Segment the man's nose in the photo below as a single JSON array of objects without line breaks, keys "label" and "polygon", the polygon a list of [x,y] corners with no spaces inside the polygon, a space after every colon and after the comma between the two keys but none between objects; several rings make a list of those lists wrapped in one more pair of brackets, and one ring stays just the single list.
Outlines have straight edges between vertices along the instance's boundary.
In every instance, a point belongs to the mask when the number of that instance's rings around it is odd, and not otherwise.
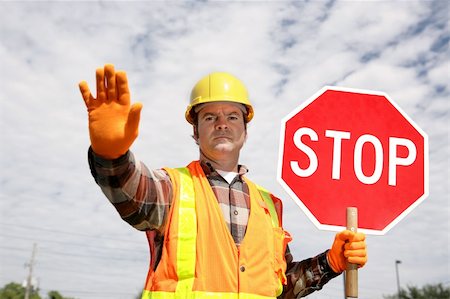
[{"label": "man's nose", "polygon": [[218,117],[216,121],[216,129],[220,130],[224,130],[228,128],[227,122],[225,118],[221,117]]}]

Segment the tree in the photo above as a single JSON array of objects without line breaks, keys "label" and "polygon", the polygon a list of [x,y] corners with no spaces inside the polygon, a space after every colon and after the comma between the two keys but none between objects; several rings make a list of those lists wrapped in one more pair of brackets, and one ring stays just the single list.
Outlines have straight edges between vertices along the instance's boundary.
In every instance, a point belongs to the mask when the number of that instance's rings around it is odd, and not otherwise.
[{"label": "tree", "polygon": [[[0,291],[0,299],[23,299],[25,296],[25,287],[17,283],[11,282],[3,287]],[[29,297],[31,299],[42,299],[39,295],[37,290],[33,288]]]},{"label": "tree", "polygon": [[[5,285],[4,287],[0,289],[0,299],[24,299],[26,290],[23,286],[19,284],[14,282],[10,282],[10,283]],[[58,291],[53,290],[48,292],[47,298],[50,299],[72,299],[74,298],[66,297],[62,296]],[[30,299],[42,299],[39,294],[39,289],[32,288],[29,298]]]},{"label": "tree", "polygon": [[420,288],[413,286],[407,286],[407,289],[401,289],[398,297],[398,294],[393,295],[383,296],[386,299],[446,299],[450,298],[450,287],[445,287],[440,283],[434,285],[428,284]]},{"label": "tree", "polygon": [[48,299],[74,299],[70,297],[65,297],[61,295],[58,291],[53,290],[49,292],[48,293]]}]

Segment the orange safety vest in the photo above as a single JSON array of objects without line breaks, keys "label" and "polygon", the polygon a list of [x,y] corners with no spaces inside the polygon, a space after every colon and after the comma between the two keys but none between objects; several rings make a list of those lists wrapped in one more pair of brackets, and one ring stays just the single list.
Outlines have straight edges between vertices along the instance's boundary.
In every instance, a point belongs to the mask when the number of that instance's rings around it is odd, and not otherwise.
[{"label": "orange safety vest", "polygon": [[188,168],[166,169],[172,182],[173,198],[165,231],[161,259],[155,271],[150,267],[142,299],[176,299],[180,298],[199,299],[257,299],[274,298],[282,293],[282,284],[286,283],[286,262],[284,257],[287,243],[291,240],[290,235],[281,228],[281,221],[277,216],[272,198],[267,191],[244,178],[249,187],[251,208],[246,233],[241,245],[237,247],[223,218],[222,212],[210,185],[198,161],[189,163]]}]

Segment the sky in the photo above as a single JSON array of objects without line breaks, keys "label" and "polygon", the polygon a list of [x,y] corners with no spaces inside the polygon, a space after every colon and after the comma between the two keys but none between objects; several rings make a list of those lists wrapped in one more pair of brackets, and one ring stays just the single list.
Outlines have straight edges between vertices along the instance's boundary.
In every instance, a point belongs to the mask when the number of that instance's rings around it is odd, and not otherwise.
[{"label": "sky", "polygon": [[[134,299],[143,287],[149,262],[149,256],[145,234],[135,230],[122,220],[91,177],[87,161],[89,142],[86,109],[78,90],[78,82],[86,80],[94,90],[96,68],[110,62],[128,74],[132,100],[143,102],[139,136],[131,149],[149,168],[180,167],[198,158],[198,149],[191,137],[192,129],[183,118],[192,87],[199,78],[212,71],[227,71],[239,77],[247,86],[256,115],[248,128],[248,139],[239,160],[249,168],[249,178],[270,190],[284,201],[284,225],[294,238],[290,246],[296,260],[306,259],[331,247],[335,232],[318,230],[277,181],[277,170],[281,120],[326,85],[386,92],[429,137],[429,196],[383,236],[367,235],[369,262],[359,273],[359,298],[381,298],[397,291],[395,260],[400,260],[398,271],[401,287],[441,283],[448,287],[450,283],[449,266],[449,110],[449,1],[336,1],[174,2],[1,2],[0,6],[0,257],[0,287],[12,281],[21,283],[27,278],[33,247],[36,243],[33,276],[43,295],[54,288],[64,295],[82,299],[107,298]],[[338,277],[307,298],[344,298],[342,277]]]}]

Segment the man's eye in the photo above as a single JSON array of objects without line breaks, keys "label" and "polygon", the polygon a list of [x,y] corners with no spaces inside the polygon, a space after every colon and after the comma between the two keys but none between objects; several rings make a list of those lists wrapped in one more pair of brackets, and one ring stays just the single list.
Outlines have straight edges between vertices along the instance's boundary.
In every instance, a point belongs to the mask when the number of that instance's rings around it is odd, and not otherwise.
[{"label": "man's eye", "polygon": [[214,120],[214,117],[212,116],[207,116],[203,119],[206,121],[210,121]]}]

